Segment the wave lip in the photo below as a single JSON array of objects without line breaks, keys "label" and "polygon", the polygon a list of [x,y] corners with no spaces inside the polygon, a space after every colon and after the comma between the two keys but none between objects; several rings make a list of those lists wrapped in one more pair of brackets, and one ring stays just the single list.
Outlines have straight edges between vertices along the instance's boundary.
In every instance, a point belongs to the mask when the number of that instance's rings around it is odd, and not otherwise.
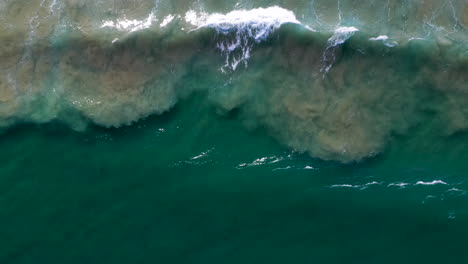
[{"label": "wave lip", "polygon": [[[297,19],[295,15],[292,11],[276,6],[265,8],[259,8],[248,10],[235,10],[225,14],[220,14],[216,13],[209,16],[206,19],[200,26],[214,28],[222,32],[229,31],[235,28],[242,28],[247,27],[263,29],[262,33],[266,33],[270,30],[276,29],[283,24],[287,23],[302,24]],[[265,34],[257,34],[255,37],[260,40],[264,38]]]},{"label": "wave lip", "polygon": [[[195,30],[202,28],[210,28],[215,29],[217,33],[223,37],[217,45],[217,47],[225,57],[225,65],[220,69],[224,72],[225,68],[235,71],[239,64],[242,63],[246,66],[251,53],[252,48],[255,43],[259,43],[266,40],[270,35],[282,25],[288,23],[297,24],[301,24],[292,11],[276,6],[265,8],[259,8],[248,10],[235,10],[225,14],[216,13],[211,15],[201,14],[197,16],[194,11],[188,11],[184,19],[189,23],[198,27]],[[230,34],[234,36],[229,38]]]},{"label": "wave lip", "polygon": [[336,59],[335,48],[346,42],[350,38],[357,32],[360,30],[355,27],[349,26],[351,27],[339,27],[335,29],[333,35],[328,39],[327,43],[327,47],[324,53],[323,52],[322,60],[324,64],[322,68],[321,67],[321,72],[328,73],[332,67]]},{"label": "wave lip", "polygon": [[330,47],[334,47],[344,43],[347,40],[356,32],[360,30],[359,29],[355,27],[337,27],[339,28],[335,29],[333,36],[328,40],[329,46]]}]

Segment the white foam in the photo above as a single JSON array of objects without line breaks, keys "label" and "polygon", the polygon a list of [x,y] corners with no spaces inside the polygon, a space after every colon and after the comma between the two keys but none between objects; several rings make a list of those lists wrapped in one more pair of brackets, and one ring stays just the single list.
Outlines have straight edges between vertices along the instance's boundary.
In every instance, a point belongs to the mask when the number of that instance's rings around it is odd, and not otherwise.
[{"label": "white foam", "polygon": [[426,40],[426,39],[418,37],[412,37],[408,39],[408,41],[419,40]]},{"label": "white foam", "polygon": [[369,40],[373,41],[382,40],[388,40],[388,36],[386,35],[381,35],[375,38],[370,38]]},{"label": "white foam", "polygon": [[[217,47],[225,57],[225,64],[222,68],[223,72],[225,68],[235,70],[241,62],[247,67],[247,62],[250,57],[253,44],[266,40],[271,33],[276,30],[282,25],[286,23],[301,24],[296,18],[295,14],[292,11],[276,6],[265,8],[259,8],[248,10],[237,10],[224,14],[207,14],[202,12],[198,13],[190,9],[185,15],[185,21],[197,27],[195,30],[202,28],[214,28],[219,34],[224,36],[217,45]],[[229,40],[228,34],[234,35]]]},{"label": "white foam", "polygon": [[411,185],[408,183],[401,182],[403,183],[392,183],[388,185],[388,187],[392,186],[396,186],[401,188],[405,188],[405,186]]},{"label": "white foam", "polygon": [[435,180],[431,182],[418,181],[416,184],[417,185],[438,185],[436,184],[449,185],[445,182],[440,180]]},{"label": "white foam", "polygon": [[277,163],[283,160],[283,158],[279,158],[275,156],[270,156],[272,157],[264,157],[256,159],[250,163],[244,163],[240,164],[235,168],[239,168],[257,166]]},{"label": "white foam", "polygon": [[276,28],[285,23],[291,23],[300,24],[292,11],[276,6],[265,8],[259,8],[248,10],[235,10],[225,14],[216,13],[208,15],[202,12],[197,14],[194,10],[189,10],[185,16],[185,20],[193,25],[200,27],[210,27],[218,29],[222,31],[232,29],[238,27],[245,27],[245,26],[266,28],[271,27]]},{"label": "white foam", "polygon": [[381,183],[380,182],[372,181],[373,182],[366,183],[365,186],[376,185],[381,185]]},{"label": "white foam", "polygon": [[328,186],[330,188],[356,188],[360,190],[364,190],[368,188],[370,186],[376,185],[380,185],[382,184],[381,182],[373,181],[368,183],[360,185],[344,184],[339,184]]},{"label": "white foam", "polygon": [[329,38],[327,43],[327,47],[322,57],[322,60],[324,64],[322,68],[321,67],[321,71],[326,73],[330,70],[333,65],[335,61],[335,52],[334,48],[344,43],[356,33],[359,29],[355,27],[339,27],[335,29],[335,30],[333,35]]},{"label": "white foam", "polygon": [[148,17],[146,19],[142,20],[129,20],[125,18],[116,20],[117,21],[112,21],[110,20],[104,21],[100,28],[113,28],[122,31],[132,32],[141,30],[146,29],[150,27],[154,21],[158,20],[155,18],[153,13],[150,13]]},{"label": "white foam", "polygon": [[359,29],[355,27],[340,27],[336,29],[335,29],[334,33],[330,39],[328,41],[329,46],[327,47],[334,47],[342,44],[352,36],[353,36],[355,32],[359,31]]},{"label": "white foam", "polygon": [[193,25],[198,27],[202,26],[205,22],[207,18],[208,15],[207,14],[203,12],[197,13],[197,12],[193,10],[190,10],[186,12],[185,17],[184,17],[186,22]]},{"label": "white foam", "polygon": [[385,45],[389,47],[393,47],[398,45],[398,42],[394,41],[389,42],[389,37],[386,35],[380,35],[380,36],[373,38],[368,39],[371,41],[382,41],[384,44]]},{"label": "white foam", "polygon": [[163,28],[167,26],[169,24],[174,20],[175,16],[171,14],[170,14],[165,17],[160,25],[161,28]]},{"label": "white foam", "polygon": [[333,188],[358,188],[361,186],[359,185],[342,184],[339,184],[337,185],[332,185],[328,187]]},{"label": "white foam", "polygon": [[204,152],[201,152],[201,154],[194,156],[189,159],[194,160],[200,159],[206,157],[211,153],[213,149],[210,149]]}]

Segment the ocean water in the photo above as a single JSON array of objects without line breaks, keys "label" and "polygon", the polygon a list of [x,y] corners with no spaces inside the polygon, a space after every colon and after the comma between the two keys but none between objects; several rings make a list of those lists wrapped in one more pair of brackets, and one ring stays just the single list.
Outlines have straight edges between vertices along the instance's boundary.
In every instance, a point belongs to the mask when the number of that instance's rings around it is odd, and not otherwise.
[{"label": "ocean water", "polygon": [[464,0],[364,0],[357,3],[351,0],[243,1],[156,1],[2,0],[0,10],[0,263],[381,263],[466,263],[468,259],[468,68],[468,3]]}]

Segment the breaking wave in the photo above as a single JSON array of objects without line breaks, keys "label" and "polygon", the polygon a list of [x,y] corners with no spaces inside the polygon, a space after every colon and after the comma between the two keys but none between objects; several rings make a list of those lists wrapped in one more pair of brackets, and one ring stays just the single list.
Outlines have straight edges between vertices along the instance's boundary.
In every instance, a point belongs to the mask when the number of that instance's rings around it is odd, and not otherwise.
[{"label": "breaking wave", "polygon": [[[20,122],[47,122],[58,119],[77,130],[84,130],[89,122],[106,127],[117,127],[130,124],[149,115],[163,113],[170,110],[181,98],[196,92],[205,93],[208,100],[223,111],[238,110],[247,127],[266,127],[273,137],[294,150],[308,153],[313,157],[344,162],[358,161],[381,152],[392,135],[405,133],[412,127],[425,123],[446,136],[468,130],[468,49],[466,40],[436,33],[423,38],[414,38],[400,34],[377,35],[373,32],[350,25],[317,28],[299,21],[294,12],[277,6],[210,14],[203,10],[160,16],[153,10],[142,19],[118,16],[103,19],[98,23],[81,22],[73,24],[66,16],[73,17],[74,9],[63,9],[67,2],[54,2],[46,7],[38,7],[26,28],[15,27],[11,17],[0,23],[0,39],[4,41],[0,51],[0,126],[5,128]],[[15,4],[7,1],[0,10],[14,9]],[[458,32],[465,32],[463,24],[457,21]],[[62,14],[56,9],[62,5]]]}]

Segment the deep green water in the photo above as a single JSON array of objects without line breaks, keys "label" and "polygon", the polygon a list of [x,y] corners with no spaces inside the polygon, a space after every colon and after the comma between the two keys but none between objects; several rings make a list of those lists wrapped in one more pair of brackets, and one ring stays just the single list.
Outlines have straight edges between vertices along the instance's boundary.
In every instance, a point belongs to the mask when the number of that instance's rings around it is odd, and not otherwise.
[{"label": "deep green water", "polygon": [[[92,128],[85,133],[73,132],[59,124],[18,126],[3,135],[0,142],[1,182],[0,217],[1,232],[0,263],[321,263],[462,263],[468,259],[466,248],[468,233],[467,189],[466,178],[468,149],[458,147],[461,142],[466,142],[467,136],[456,136],[441,142],[430,142],[424,150],[413,143],[426,144],[416,138],[406,137],[398,138],[384,154],[359,164],[345,165],[313,159],[306,155],[295,154],[281,147],[261,130],[246,131],[236,116],[220,117],[208,106],[202,104],[201,96],[185,102],[168,114],[149,118],[130,127],[115,129]],[[416,185],[418,181],[429,182],[440,179],[448,184]],[[359,185],[355,187],[337,187],[344,184]],[[388,186],[407,182],[405,187]],[[263,163],[257,159],[268,157]]]},{"label": "deep green water", "polygon": [[366,0],[357,6],[352,0],[242,1],[149,1],[5,0],[0,3],[0,264],[109,263],[460,263],[468,263],[468,5],[465,0],[440,1]]}]

